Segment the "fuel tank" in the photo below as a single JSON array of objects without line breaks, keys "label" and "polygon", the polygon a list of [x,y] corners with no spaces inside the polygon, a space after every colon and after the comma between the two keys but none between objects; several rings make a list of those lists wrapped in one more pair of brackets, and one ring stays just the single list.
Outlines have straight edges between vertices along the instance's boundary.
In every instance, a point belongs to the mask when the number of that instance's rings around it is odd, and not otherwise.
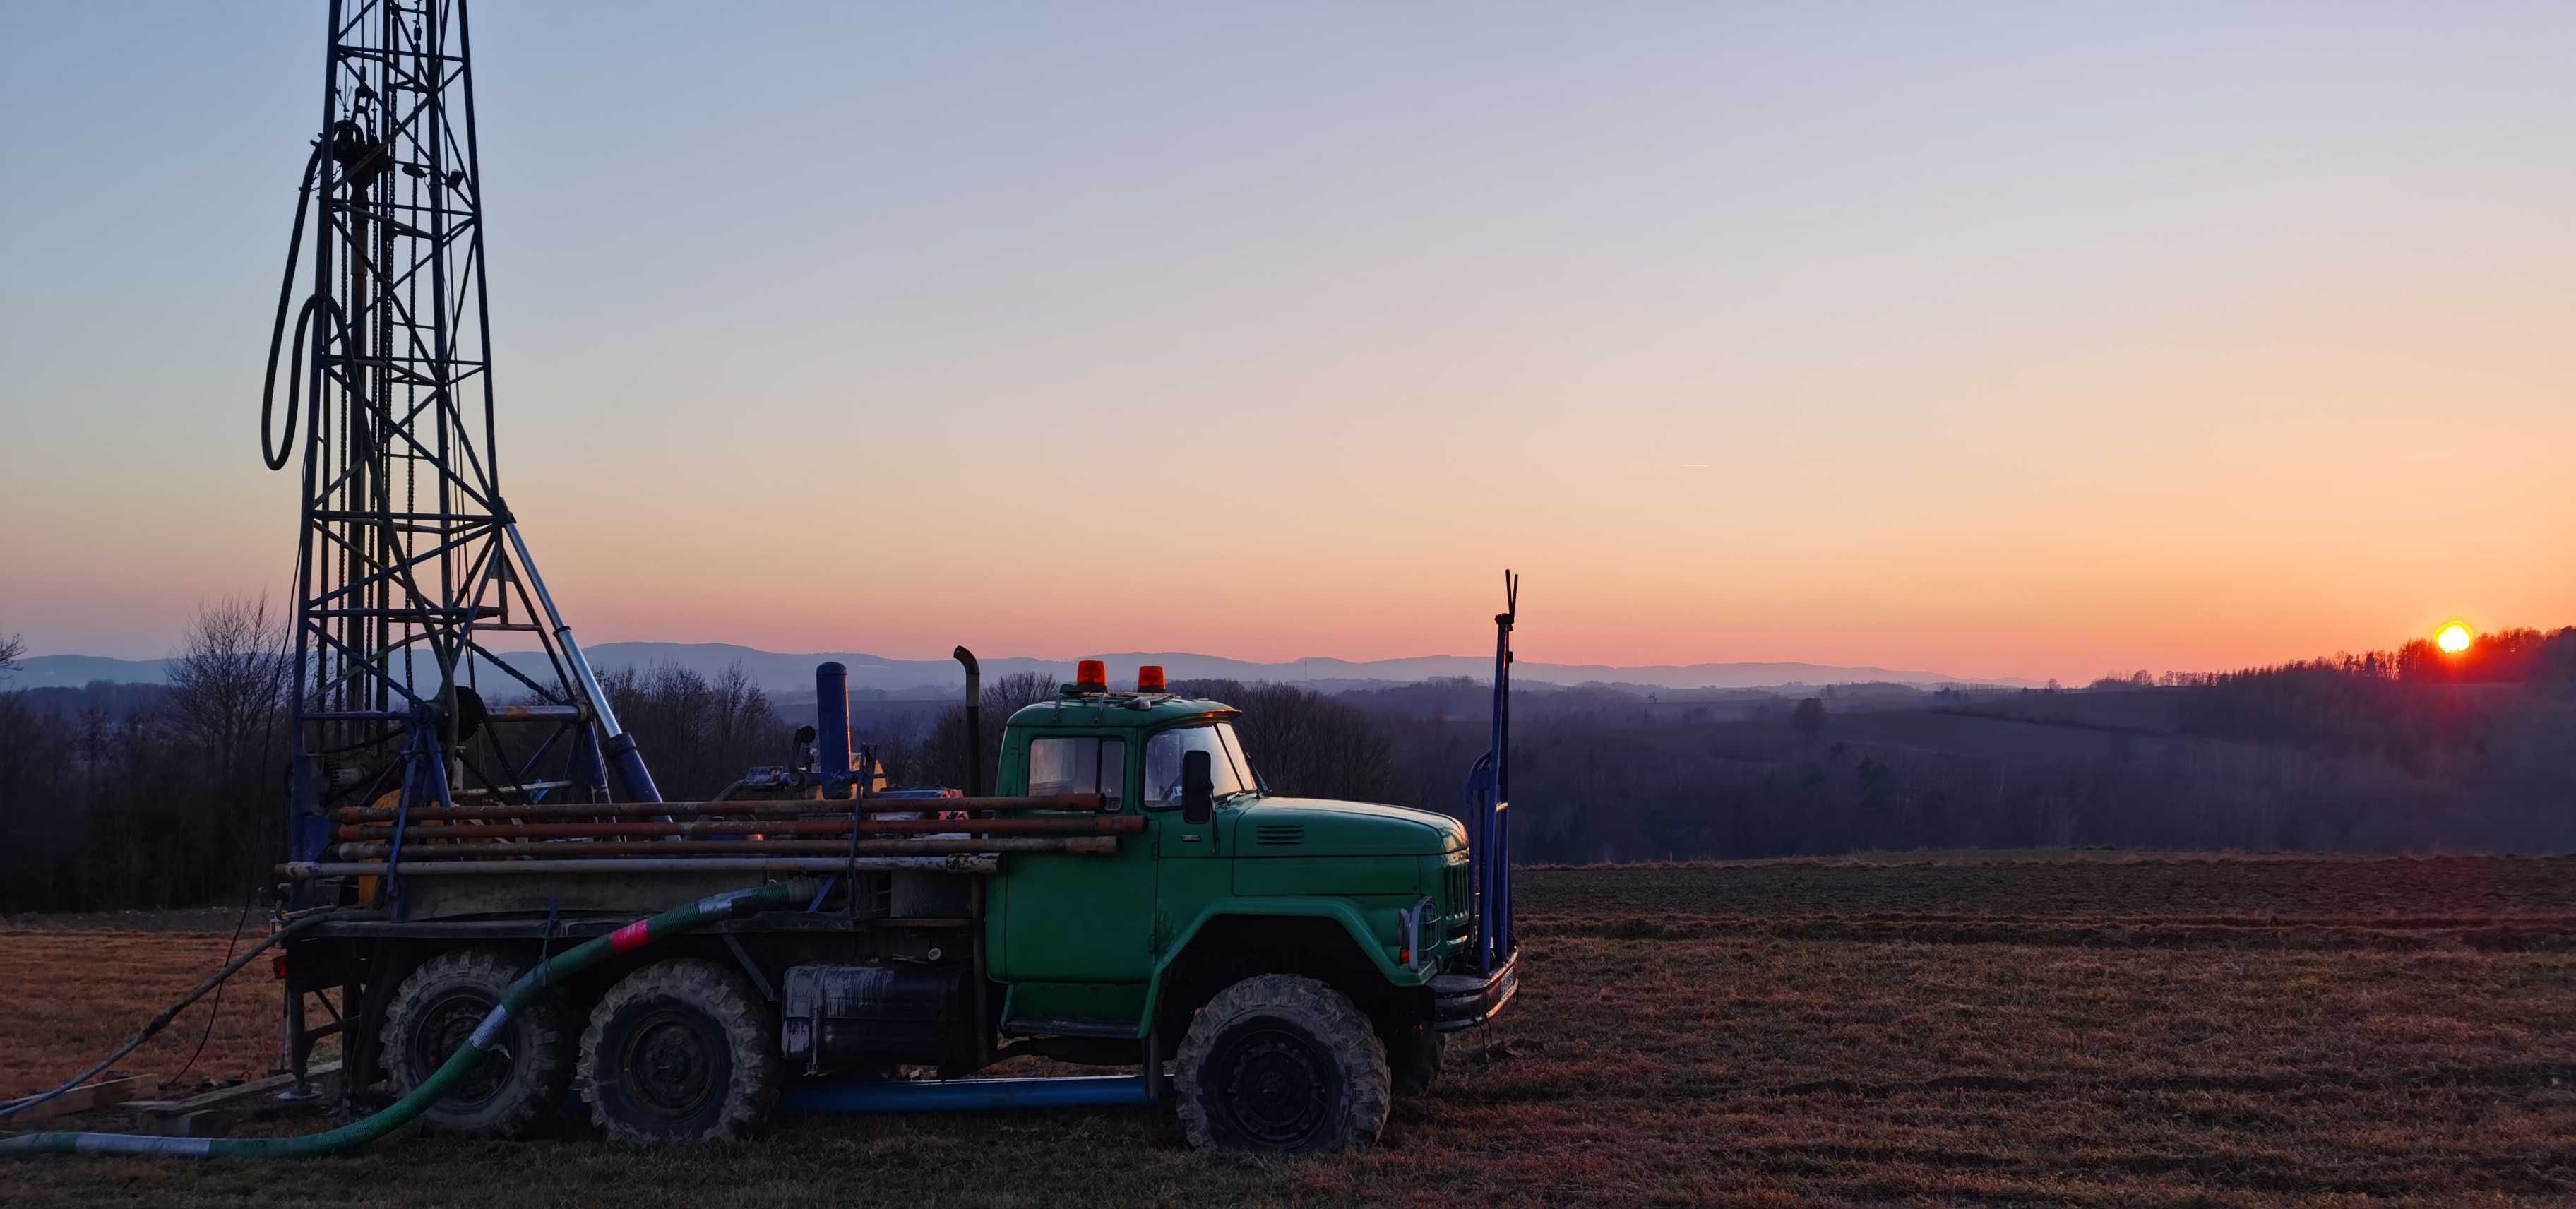
[{"label": "fuel tank", "polygon": [[945,1061],[961,1053],[968,1014],[965,966],[892,965],[798,965],[787,969],[781,999],[781,1053],[791,1068],[810,1074],[887,1062],[929,1064]]}]

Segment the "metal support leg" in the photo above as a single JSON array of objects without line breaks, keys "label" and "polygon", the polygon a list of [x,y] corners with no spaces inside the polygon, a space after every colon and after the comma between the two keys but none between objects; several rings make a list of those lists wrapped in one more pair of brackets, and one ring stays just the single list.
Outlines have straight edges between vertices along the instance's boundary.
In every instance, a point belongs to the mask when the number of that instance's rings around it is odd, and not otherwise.
[{"label": "metal support leg", "polygon": [[306,1028],[305,989],[291,969],[285,987],[285,1008],[283,1019],[288,1066],[293,1081],[277,1098],[289,1102],[310,1099],[313,1094],[309,1081],[309,1062],[313,1041]]}]

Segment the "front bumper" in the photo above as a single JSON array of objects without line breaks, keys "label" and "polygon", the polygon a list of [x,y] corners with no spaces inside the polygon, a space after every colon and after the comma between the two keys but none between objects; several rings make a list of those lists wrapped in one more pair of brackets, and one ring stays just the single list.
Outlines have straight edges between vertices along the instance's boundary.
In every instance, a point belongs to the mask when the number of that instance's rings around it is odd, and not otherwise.
[{"label": "front bumper", "polygon": [[1427,981],[1433,996],[1433,1027],[1442,1032],[1479,1026],[1500,1012],[1518,990],[1518,953],[1516,949],[1507,960],[1490,975],[1466,974],[1436,975]]}]

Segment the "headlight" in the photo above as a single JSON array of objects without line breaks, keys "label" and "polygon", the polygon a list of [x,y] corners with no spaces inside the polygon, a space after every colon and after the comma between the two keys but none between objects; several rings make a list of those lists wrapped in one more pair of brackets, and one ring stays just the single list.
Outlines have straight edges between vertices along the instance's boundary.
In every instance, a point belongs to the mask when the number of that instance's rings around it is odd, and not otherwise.
[{"label": "headlight", "polygon": [[1417,968],[1429,962],[1431,956],[1423,942],[1425,920],[1434,917],[1435,901],[1426,895],[1400,913],[1400,942],[1399,963],[1411,968]]}]

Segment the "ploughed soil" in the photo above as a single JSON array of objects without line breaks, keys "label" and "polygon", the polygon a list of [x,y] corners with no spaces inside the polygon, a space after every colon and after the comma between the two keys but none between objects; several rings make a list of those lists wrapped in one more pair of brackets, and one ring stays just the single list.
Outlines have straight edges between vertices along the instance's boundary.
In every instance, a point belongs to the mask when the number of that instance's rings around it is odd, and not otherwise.
[{"label": "ploughed soil", "polygon": [[[1381,1146],[1356,1155],[1261,1163],[1185,1151],[1169,1116],[1140,1110],[979,1116],[779,1119],[745,1145],[661,1151],[623,1149],[575,1121],[536,1141],[497,1145],[398,1135],[358,1155],[289,1164],[52,1157],[0,1166],[0,1204],[300,1204],[1083,1205],[1563,1204],[1922,1205],[2488,1205],[2576,1203],[2576,858],[2304,858],[2015,853],[1523,871],[1519,876],[1526,981],[1503,1020],[1452,1045],[1450,1074],[1430,1096],[1398,1102]],[[9,919],[0,934],[0,1095],[33,1089],[93,1061],[221,960],[232,917],[184,914],[142,921]],[[276,991],[257,968],[234,985],[188,1080],[263,1074],[275,1058]],[[232,1133],[297,1132],[331,1123],[325,1111],[260,1095],[211,1122]],[[135,1073],[176,1073],[205,1029],[202,1006],[122,1065]],[[122,1129],[134,1116],[107,1109],[71,1118],[66,1127]]]}]

